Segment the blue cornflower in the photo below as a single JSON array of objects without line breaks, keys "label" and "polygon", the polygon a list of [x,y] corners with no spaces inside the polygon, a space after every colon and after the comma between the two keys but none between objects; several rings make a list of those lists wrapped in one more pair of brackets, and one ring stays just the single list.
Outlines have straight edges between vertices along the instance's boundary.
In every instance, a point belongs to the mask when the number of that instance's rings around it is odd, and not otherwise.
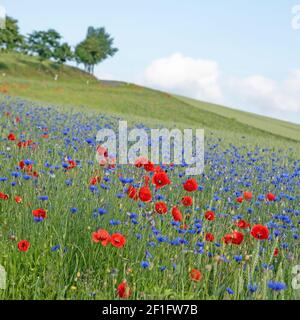
[{"label": "blue cornflower", "polygon": [[143,261],[141,262],[141,266],[144,270],[145,269],[149,268],[150,264],[148,261]]},{"label": "blue cornflower", "polygon": [[268,283],[268,287],[273,290],[275,291],[279,291],[287,289],[286,288],[286,284],[284,283],[272,281],[269,281]]},{"label": "blue cornflower", "polygon": [[58,251],[60,249],[60,245],[56,245],[52,247],[51,250],[53,252]]},{"label": "blue cornflower", "polygon": [[258,285],[254,285],[250,284],[248,285],[248,289],[251,293],[255,293],[256,292],[258,287],[256,286]]},{"label": "blue cornflower", "polygon": [[236,255],[235,254],[234,259],[236,262],[241,262],[243,258],[242,255]]},{"label": "blue cornflower", "polygon": [[42,201],[47,201],[49,199],[48,196],[39,196],[38,199]]},{"label": "blue cornflower", "polygon": [[231,296],[232,294],[233,296],[234,292],[231,288],[227,287],[226,290]]}]

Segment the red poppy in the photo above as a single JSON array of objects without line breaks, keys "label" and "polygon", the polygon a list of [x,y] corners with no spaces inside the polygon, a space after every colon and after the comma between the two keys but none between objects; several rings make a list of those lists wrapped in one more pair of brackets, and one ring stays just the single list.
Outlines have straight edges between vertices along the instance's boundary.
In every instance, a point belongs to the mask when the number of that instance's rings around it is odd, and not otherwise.
[{"label": "red poppy", "polygon": [[9,141],[15,141],[16,139],[16,137],[14,133],[10,133],[7,138]]},{"label": "red poppy", "polygon": [[23,199],[19,196],[15,196],[15,198],[14,198],[16,203],[22,203]]},{"label": "red poppy", "polygon": [[26,240],[21,240],[18,244],[18,249],[23,252],[29,251],[28,250],[30,246],[30,243]]},{"label": "red poppy", "polygon": [[69,170],[74,168],[78,165],[77,164],[74,160],[68,160],[69,166],[68,165],[67,170]]},{"label": "red poppy", "polygon": [[110,242],[111,238],[109,234],[106,230],[102,229],[97,230],[99,231],[93,233],[92,236],[92,240],[96,243],[102,242],[100,243],[104,246],[106,246]]},{"label": "red poppy", "polygon": [[225,243],[226,244],[230,244],[232,241],[232,234],[226,234],[223,238],[223,240]]},{"label": "red poppy", "polygon": [[197,282],[201,281],[202,277],[202,276],[201,272],[197,269],[192,269],[190,273],[190,279],[193,281]]},{"label": "red poppy", "polygon": [[188,192],[192,192],[198,190],[198,185],[196,180],[192,178],[189,179],[185,182],[183,186],[186,191]]},{"label": "red poppy", "polygon": [[205,236],[205,240],[209,242],[215,241],[214,240],[215,238],[213,234],[211,233],[207,233]]},{"label": "red poppy", "polygon": [[274,249],[274,255],[273,253],[274,257],[277,257],[279,253],[279,249],[277,248]]},{"label": "red poppy", "polygon": [[8,200],[9,199],[9,195],[5,194],[1,192],[0,193],[0,199],[3,200]]},{"label": "red poppy", "polygon": [[272,193],[268,193],[266,196],[266,199],[271,202],[276,200],[276,196]]},{"label": "red poppy", "polygon": [[193,202],[193,199],[192,198],[188,196],[184,196],[181,201],[184,206],[192,206]]},{"label": "red poppy", "polygon": [[25,148],[31,146],[35,145],[34,144],[32,140],[29,140],[25,141],[19,141],[17,144],[18,147],[21,148]]},{"label": "red poppy", "polygon": [[137,193],[136,189],[132,186],[130,185],[128,188],[127,193],[129,197],[136,200],[137,198]]},{"label": "red poppy", "polygon": [[148,159],[146,157],[140,156],[142,157],[138,157],[135,161],[135,165],[138,169],[139,168],[143,166],[148,163]]},{"label": "red poppy", "polygon": [[259,240],[265,240],[269,238],[269,231],[267,227],[259,224],[254,226],[253,227],[251,230],[251,235],[255,238]]},{"label": "red poppy", "polygon": [[244,197],[239,197],[235,200],[239,203],[242,203],[244,199],[242,198]]},{"label": "red poppy", "polygon": [[32,213],[34,217],[39,218],[43,218],[43,219],[47,218],[47,213],[44,209],[38,208],[40,209],[33,210]]},{"label": "red poppy", "polygon": [[150,202],[152,200],[152,196],[151,191],[149,188],[150,187],[145,186],[141,188],[139,192],[139,197],[142,202]]},{"label": "red poppy", "polygon": [[157,189],[161,188],[171,183],[167,174],[163,171],[155,173],[152,179],[152,183],[156,186],[156,190]]},{"label": "red poppy", "polygon": [[237,226],[242,229],[246,229],[250,227],[250,224],[246,221],[242,219],[243,220],[239,220],[236,224],[236,226]]},{"label": "red poppy", "polygon": [[155,209],[157,213],[162,214],[166,214],[168,210],[168,208],[165,202],[156,202],[155,205]]},{"label": "red poppy", "polygon": [[115,247],[120,248],[124,247],[124,246],[126,243],[126,239],[123,235],[119,233],[116,233],[111,236],[111,244]]},{"label": "red poppy", "polygon": [[205,219],[211,221],[215,220],[215,213],[212,211],[207,211],[204,216],[205,216]]},{"label": "red poppy", "polygon": [[247,200],[251,200],[253,196],[252,192],[246,191],[245,191],[243,195],[244,199]]},{"label": "red poppy", "polygon": [[148,161],[145,165],[144,163],[144,169],[149,172],[153,172],[154,170],[154,164],[152,162]]},{"label": "red poppy", "polygon": [[36,171],[34,171],[31,175],[36,178],[40,177],[39,176],[39,173]]},{"label": "red poppy", "polygon": [[96,149],[98,155],[103,156],[101,157],[107,158],[108,156],[108,152],[107,148],[104,147],[100,145],[98,145]]},{"label": "red poppy", "polygon": [[243,242],[244,236],[244,234],[240,232],[236,231],[235,230],[232,234],[232,243],[238,245],[239,245]]},{"label": "red poppy", "polygon": [[183,218],[181,211],[176,207],[173,207],[172,211],[172,215],[174,220],[180,222],[184,219]]},{"label": "red poppy", "polygon": [[227,244],[231,244],[240,245],[243,241],[244,237],[243,233],[236,231],[234,231],[234,232],[230,234],[226,234],[223,239],[223,241]]},{"label": "red poppy", "polygon": [[29,174],[33,173],[32,172],[33,165],[31,164],[26,165],[24,160],[22,160],[19,162],[19,166],[21,170],[23,170]]},{"label": "red poppy", "polygon": [[19,166],[22,171],[25,167],[25,163],[22,159],[19,163]]},{"label": "red poppy", "polygon": [[89,183],[90,185],[94,185],[98,184],[101,180],[102,179],[98,176],[93,177],[91,178]]},{"label": "red poppy", "polygon": [[117,293],[120,298],[124,299],[128,299],[130,297],[131,293],[131,291],[128,285],[126,280],[124,280],[121,282],[122,283],[118,285],[117,289]]}]

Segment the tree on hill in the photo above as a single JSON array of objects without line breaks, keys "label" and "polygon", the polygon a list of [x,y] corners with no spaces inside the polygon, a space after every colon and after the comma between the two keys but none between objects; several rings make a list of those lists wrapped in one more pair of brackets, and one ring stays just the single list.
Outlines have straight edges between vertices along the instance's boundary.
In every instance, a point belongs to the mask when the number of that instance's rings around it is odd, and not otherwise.
[{"label": "tree on hill", "polygon": [[66,43],[64,43],[60,45],[54,50],[54,58],[59,64],[63,64],[70,60],[72,60],[74,56],[71,47]]},{"label": "tree on hill", "polygon": [[99,28],[89,27],[88,29],[86,38],[76,46],[75,51],[75,58],[78,64],[83,64],[86,71],[90,73],[94,73],[94,67],[101,62],[110,56],[112,56],[119,50],[113,47],[113,43],[114,39],[106,32],[105,28]]},{"label": "tree on hill", "polygon": [[58,49],[60,46],[61,35],[56,31],[54,29],[50,29],[47,31],[35,31],[28,36],[27,41],[27,50],[31,53],[36,54],[38,55],[40,60],[43,61],[48,59],[55,58],[55,53]]},{"label": "tree on hill", "polygon": [[23,45],[24,41],[24,37],[20,34],[18,25],[18,21],[14,19],[11,17],[6,17],[6,25],[5,29],[1,29],[0,32],[0,49],[3,50],[8,51],[12,51],[18,49]]}]

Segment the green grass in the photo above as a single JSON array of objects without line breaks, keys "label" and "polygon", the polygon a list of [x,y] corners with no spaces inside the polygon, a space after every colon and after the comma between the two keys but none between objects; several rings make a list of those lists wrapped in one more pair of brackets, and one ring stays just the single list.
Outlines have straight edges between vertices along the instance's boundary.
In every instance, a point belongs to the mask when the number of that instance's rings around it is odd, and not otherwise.
[{"label": "green grass", "polygon": [[[200,128],[217,132],[221,135],[225,132],[230,132],[231,134],[261,136],[269,140],[276,138],[280,140],[289,140],[300,141],[300,126],[277,120],[263,117],[194,100],[170,95],[170,94],[153,90],[132,84],[120,82],[109,82],[99,81],[88,74],[76,68],[64,66],[60,67],[50,62],[40,63],[37,58],[16,54],[1,54],[0,72],[0,93],[39,102],[61,106],[67,108],[117,115],[132,122],[141,122],[151,125],[159,125],[171,127],[187,128],[185,127]],[[60,75],[58,81],[53,80],[56,74]],[[3,72],[6,76],[1,76]]]},{"label": "green grass", "polygon": [[[7,271],[7,288],[0,291],[0,299],[116,299],[116,287],[125,278],[132,291],[131,299],[298,299],[299,293],[290,286],[293,279],[292,268],[299,263],[299,240],[292,238],[295,233],[299,234],[298,215],[299,207],[298,160],[300,155],[298,126],[271,119],[258,117],[262,121],[268,121],[268,127],[255,122],[257,116],[171,95],[130,84],[102,82],[76,69],[65,67],[59,69],[48,61],[41,65],[35,58],[16,55],[1,55],[1,65],[7,76],[1,78],[0,117],[0,192],[7,194],[10,199],[0,201],[0,263]],[[167,171],[172,183],[157,192],[151,183],[151,192],[163,195],[169,208],[166,216],[155,214],[154,202],[146,203],[144,208],[128,197],[120,198],[116,194],[127,193],[118,177],[134,178],[135,183],[142,182],[147,172],[132,166],[120,166],[114,171],[106,171],[95,162],[95,149],[86,143],[86,138],[94,137],[100,125],[111,124],[115,129],[118,125],[116,117],[102,118],[101,113],[121,116],[132,123],[141,122],[155,126],[205,128],[207,158],[204,175],[195,177],[204,190],[190,193],[195,204],[188,209],[181,205],[181,197],[189,194],[181,187],[185,180],[184,169],[180,166]],[[251,236],[249,230],[242,230],[245,238],[241,246],[205,243],[205,253],[194,253],[196,243],[205,241],[205,234],[209,232],[215,234],[215,242],[222,243],[223,236],[237,228],[232,218],[240,214],[252,224],[260,223],[265,225],[272,220],[275,213],[289,216],[291,223],[276,220],[282,236],[269,241],[258,241]],[[104,247],[91,241],[91,233],[103,227],[111,233],[120,232],[127,237],[125,248]],[[184,217],[179,230],[185,227],[194,230],[194,219],[201,219],[202,233],[184,235],[171,225],[171,207],[178,205]],[[190,243],[186,246],[158,242],[152,231],[149,215],[163,236],[171,240],[184,236]],[[18,148],[15,141],[7,141],[7,135],[13,131],[18,138],[22,135],[38,143],[38,149]],[[40,173],[38,179],[28,179],[28,172],[16,169],[21,159],[31,159],[34,163],[32,168]],[[286,195],[278,202],[257,201],[258,197],[269,191]],[[97,183],[98,194],[90,191],[89,182],[94,175],[101,176],[101,182],[110,188],[104,189]],[[31,210],[44,207],[48,216],[43,222],[34,222]],[[237,191],[253,191],[253,199],[239,204],[235,201]],[[286,283],[287,289],[276,293],[266,286],[270,280]],[[68,156],[81,163],[72,170],[65,170],[62,164]],[[192,268],[199,269],[204,277],[199,283],[191,281],[189,275]],[[27,252],[18,251],[18,241],[27,239],[31,245]],[[204,212],[213,207],[216,213],[215,221],[204,220]],[[133,224],[127,212],[136,212],[139,224]],[[95,217],[94,213],[97,208],[106,208],[107,214]],[[49,127],[49,138],[43,138],[41,127]],[[257,291],[253,294],[248,291],[248,284],[258,285]],[[149,269],[143,269],[140,263],[146,259],[150,261]],[[22,196],[23,203],[15,203],[14,196]],[[111,219],[122,221],[120,225],[111,225]],[[17,116],[23,119],[17,126],[13,121]],[[280,248],[278,257],[272,256],[276,247]],[[235,262],[235,255],[243,257],[241,263]],[[35,102],[25,102],[17,98],[8,98],[9,95]],[[235,292],[232,296],[225,289],[229,287]],[[45,195],[49,197],[45,202],[38,198]],[[52,79],[59,70],[58,82]],[[78,208],[77,213],[71,213],[70,208]],[[45,108],[48,104],[58,106],[54,108]],[[150,246],[148,241],[155,242],[156,246]],[[142,239],[138,240],[136,234],[142,234]],[[70,128],[70,132],[65,135],[65,128]],[[249,206],[254,212],[248,214]],[[163,272],[159,267],[167,267]],[[146,251],[152,254],[147,258]],[[281,247],[287,243],[289,248]]]},{"label": "green grass", "polygon": [[205,103],[192,99],[184,97],[178,96],[176,97],[182,101],[195,107],[197,107],[203,111],[207,111],[212,112],[226,118],[231,119],[243,124],[246,124],[252,127],[268,132],[295,140],[300,141],[300,125],[288,122],[259,115],[248,112],[238,110],[230,108],[209,103]]}]

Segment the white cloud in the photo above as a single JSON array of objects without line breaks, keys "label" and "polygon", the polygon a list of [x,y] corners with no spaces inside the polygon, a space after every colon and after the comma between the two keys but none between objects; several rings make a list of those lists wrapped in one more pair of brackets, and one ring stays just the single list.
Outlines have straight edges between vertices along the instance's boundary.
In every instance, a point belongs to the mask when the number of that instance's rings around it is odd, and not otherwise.
[{"label": "white cloud", "polygon": [[154,60],[146,70],[144,77],[144,84],[165,90],[189,96],[200,99],[214,101],[218,101],[222,98],[221,90],[219,86],[219,70],[218,65],[215,61],[199,59],[195,59],[188,57],[186,57],[179,53],[175,53],[168,57]]},{"label": "white cloud", "polygon": [[228,82],[228,88],[232,93],[235,92],[235,98],[240,100],[241,103],[261,109],[261,111],[267,110],[268,112],[272,111],[287,112],[285,111],[295,112],[295,113],[300,111],[300,70],[292,71],[285,80],[281,82],[277,82],[261,75],[256,75],[243,78],[231,78]]},{"label": "white cloud", "polygon": [[145,85],[171,92],[181,94],[201,100],[220,103],[246,109],[250,111],[264,114],[281,118],[300,121],[299,113],[300,111],[300,70],[292,70],[283,81],[276,81],[259,74],[242,77],[227,75],[220,76],[221,72],[217,62],[211,60],[195,59],[184,56],[178,52],[167,57],[155,60],[147,67],[144,73],[143,78],[140,82]]}]

